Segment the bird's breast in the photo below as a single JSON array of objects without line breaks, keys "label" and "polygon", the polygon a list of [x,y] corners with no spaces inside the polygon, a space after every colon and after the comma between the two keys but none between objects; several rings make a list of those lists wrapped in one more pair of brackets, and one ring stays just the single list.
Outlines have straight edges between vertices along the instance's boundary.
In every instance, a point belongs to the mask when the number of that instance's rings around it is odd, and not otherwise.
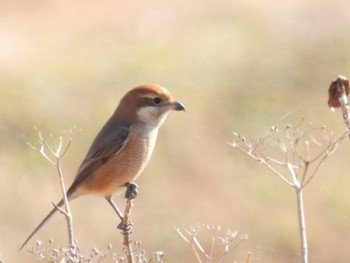
[{"label": "bird's breast", "polygon": [[85,187],[94,187],[88,190],[104,196],[111,195],[117,191],[128,182],[136,180],[137,178],[142,172],[149,161],[155,145],[158,132],[158,128],[146,127],[140,127],[136,126],[131,128],[129,136],[123,148],[118,152],[108,159],[106,163],[99,168],[94,172],[90,181]]},{"label": "bird's breast", "polygon": [[[125,163],[125,175],[128,179],[136,179],[142,172],[145,167],[148,163],[150,159],[154,149],[158,132],[157,128],[152,129],[147,127],[148,128],[137,128],[131,130],[130,137],[127,142],[124,148],[120,153],[115,156],[117,160],[115,163],[116,165],[116,170],[120,171],[117,163]],[[120,154],[122,156],[117,156]]]}]

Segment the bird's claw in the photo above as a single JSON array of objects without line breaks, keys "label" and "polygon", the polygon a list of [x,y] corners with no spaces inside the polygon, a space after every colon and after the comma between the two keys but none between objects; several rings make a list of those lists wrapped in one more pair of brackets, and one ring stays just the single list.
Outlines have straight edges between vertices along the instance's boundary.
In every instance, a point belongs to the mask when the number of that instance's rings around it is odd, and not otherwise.
[{"label": "bird's claw", "polygon": [[131,200],[135,199],[138,193],[138,188],[137,184],[136,184],[132,182],[128,182],[127,184],[126,182],[127,191],[126,189],[125,197],[127,200]]},{"label": "bird's claw", "polygon": [[122,234],[124,235],[128,235],[132,233],[132,226],[133,226],[131,222],[130,221],[126,223],[125,223],[123,219],[117,227],[119,229],[120,229]]}]

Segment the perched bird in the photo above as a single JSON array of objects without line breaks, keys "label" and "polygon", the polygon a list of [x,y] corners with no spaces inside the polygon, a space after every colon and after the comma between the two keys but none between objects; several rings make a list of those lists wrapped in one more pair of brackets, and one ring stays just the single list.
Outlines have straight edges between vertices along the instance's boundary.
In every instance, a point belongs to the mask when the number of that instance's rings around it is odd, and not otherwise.
[{"label": "perched bird", "polygon": [[[93,194],[103,196],[110,204],[122,220],[122,216],[112,199],[112,195],[123,187],[137,179],[149,161],[155,145],[159,127],[161,126],[170,111],[184,111],[185,107],[179,102],[175,101],[171,94],[164,88],[157,85],[149,84],[145,84],[132,89],[123,97],[114,113],[98,134],[92,144],[85,158],[80,166],[73,182],[66,194],[69,201],[83,195]],[[20,247],[21,250],[28,242],[49,219],[58,211],[57,207],[61,207],[64,204],[62,199],[33,231]]]}]

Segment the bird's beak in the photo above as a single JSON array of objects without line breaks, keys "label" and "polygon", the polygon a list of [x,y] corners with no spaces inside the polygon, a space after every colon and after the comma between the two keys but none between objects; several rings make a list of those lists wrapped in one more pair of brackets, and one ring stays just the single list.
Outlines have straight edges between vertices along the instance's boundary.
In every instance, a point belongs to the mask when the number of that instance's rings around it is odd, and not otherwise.
[{"label": "bird's beak", "polygon": [[171,109],[177,111],[185,111],[185,108],[183,104],[179,102],[175,101],[171,106]]}]

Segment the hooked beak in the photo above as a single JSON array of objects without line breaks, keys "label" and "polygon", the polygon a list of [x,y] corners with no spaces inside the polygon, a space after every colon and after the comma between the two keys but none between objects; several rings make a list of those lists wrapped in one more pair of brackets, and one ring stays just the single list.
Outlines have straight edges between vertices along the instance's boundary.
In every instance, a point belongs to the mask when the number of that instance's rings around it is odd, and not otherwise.
[{"label": "hooked beak", "polygon": [[172,110],[179,111],[185,111],[185,108],[183,104],[179,102],[175,101],[172,105],[171,108]]}]

